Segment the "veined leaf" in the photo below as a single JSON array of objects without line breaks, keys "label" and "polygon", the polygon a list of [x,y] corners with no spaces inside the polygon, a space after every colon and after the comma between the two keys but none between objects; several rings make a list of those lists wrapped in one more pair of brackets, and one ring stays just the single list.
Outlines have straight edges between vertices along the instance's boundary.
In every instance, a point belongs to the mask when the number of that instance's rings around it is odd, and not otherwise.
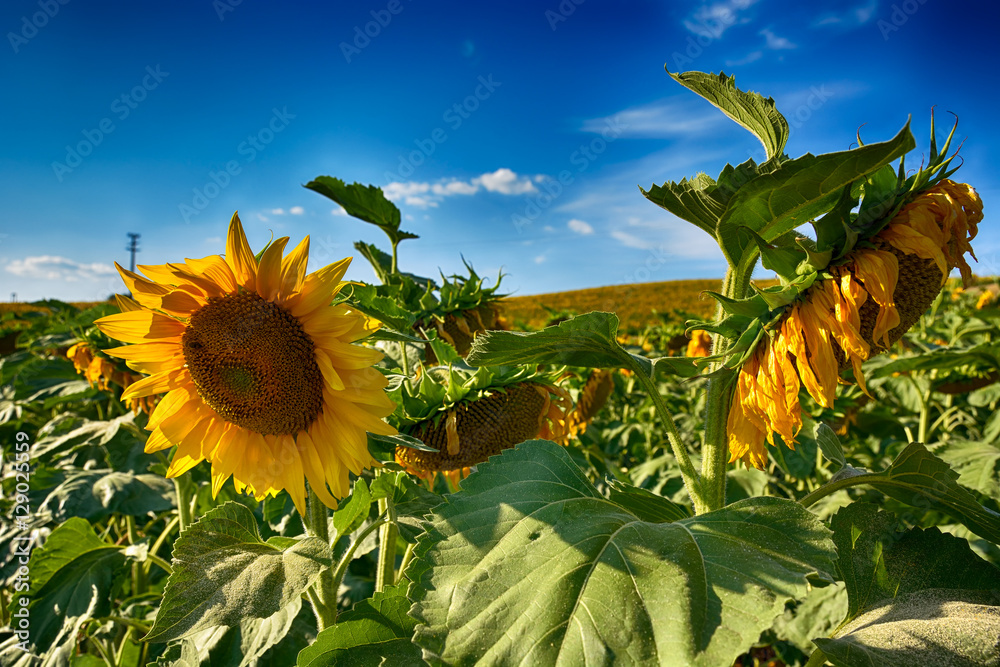
[{"label": "veined leaf", "polygon": [[546,441],[529,441],[496,456],[463,481],[463,488],[435,510],[426,535],[418,542],[417,557],[408,573],[412,579],[413,615],[421,621],[413,638],[427,653],[448,664],[582,665],[586,664],[679,665],[727,665],[748,648],[782,611],[787,600],[805,596],[808,575],[831,576],[834,549],[827,530],[809,513],[782,498],[752,498],[716,511],[671,522],[649,522],[599,493],[562,447]]},{"label": "veined leaf", "polygon": [[558,325],[535,332],[489,331],[477,336],[467,358],[468,363],[475,366],[513,365],[518,364],[547,364],[577,366],[595,368],[631,368],[636,365],[651,378],[655,369],[662,364],[670,372],[687,378],[699,373],[693,362],[685,358],[666,358],[651,360],[643,356],[630,354],[616,341],[619,319],[612,313],[592,312],[564,321]]},{"label": "veined leaf", "polygon": [[937,528],[896,531],[897,517],[868,503],[854,503],[838,511],[832,522],[839,555],[838,567],[844,578],[849,601],[846,623],[831,638],[814,639],[827,658],[839,666],[925,665],[930,664],[995,664],[1000,657],[1000,570],[974,554],[965,540],[940,532]]},{"label": "veined leaf", "polygon": [[325,196],[342,206],[349,215],[377,226],[383,230],[394,244],[404,239],[417,238],[419,236],[399,230],[401,215],[399,209],[385,197],[381,189],[372,185],[366,186],[356,182],[348,186],[340,179],[328,176],[320,176],[304,186]]},{"label": "veined leaf", "polygon": [[765,98],[759,94],[738,89],[735,84],[735,76],[727,76],[722,71],[718,75],[695,71],[674,74],[668,71],[671,77],[682,85],[703,97],[733,120],[755,135],[763,145],[769,160],[781,155],[788,137],[789,129],[787,121],[781,113],[777,111],[773,98]]},{"label": "veined leaf", "polygon": [[[854,474],[829,482],[811,495],[826,495],[833,490],[861,484],[867,484],[895,499],[912,506],[939,510],[959,521],[976,534],[1000,545],[1000,514],[981,505],[971,493],[956,482],[958,474],[939,458],[933,455],[921,443],[910,443],[885,471]],[[808,506],[810,497],[808,496],[801,501]]]},{"label": "veined leaf", "polygon": [[335,625],[320,632],[314,643],[299,653],[297,663],[298,667],[338,667],[379,665],[383,667],[413,667],[426,664],[421,658],[421,650],[410,640],[417,622],[406,614],[412,603],[406,596],[405,585],[388,586],[383,592],[376,592],[372,598],[356,604],[353,609],[340,615]]},{"label": "veined leaf", "polygon": [[137,474],[106,470],[71,470],[65,480],[51,491],[39,510],[49,512],[57,522],[73,516],[91,521],[116,513],[138,516],[143,516],[149,513],[172,509],[176,504],[173,484],[161,476],[150,474]]},{"label": "veined leaf", "polygon": [[744,250],[754,246],[752,241],[740,239],[739,228],[748,227],[766,241],[772,241],[830,209],[840,196],[844,187],[882,167],[915,147],[915,141],[907,123],[892,140],[845,151],[818,155],[806,154],[798,158],[781,163],[774,171],[760,175],[741,188],[730,201],[718,224],[717,236],[727,257],[733,266],[743,258]]},{"label": "veined leaf", "polygon": [[164,642],[217,626],[237,626],[246,618],[266,619],[298,600],[308,587],[315,582],[323,568],[330,566],[333,557],[323,540],[311,537],[300,540],[293,546],[283,549],[261,541],[254,515],[240,503],[229,502],[208,512],[176,540],[173,553],[173,571],[168,580],[163,601],[152,628],[144,641]]}]

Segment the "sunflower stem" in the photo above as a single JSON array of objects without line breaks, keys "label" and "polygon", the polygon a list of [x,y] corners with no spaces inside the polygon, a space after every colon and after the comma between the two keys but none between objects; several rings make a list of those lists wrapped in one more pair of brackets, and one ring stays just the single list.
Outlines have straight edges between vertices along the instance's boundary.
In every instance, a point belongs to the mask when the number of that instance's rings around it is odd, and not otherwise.
[{"label": "sunflower stem", "polygon": [[671,448],[679,467],[686,488],[694,506],[696,513],[701,513],[706,510],[702,490],[702,480],[692,463],[687,450],[681,438],[672,416],[662,397],[654,380],[648,376],[635,360],[630,359],[631,367],[634,376],[638,377],[652,401],[663,425],[666,429]]},{"label": "sunflower stem", "polygon": [[398,274],[397,251],[398,241],[394,241],[392,244],[392,250],[391,269],[390,274],[394,275]]},{"label": "sunflower stem", "polygon": [[[728,461],[727,424],[733,389],[734,371],[723,370],[722,361],[714,363],[710,369],[715,373],[709,380],[706,403],[705,438],[702,454],[701,479],[706,511],[720,509],[725,505]],[[738,266],[728,268],[722,287],[722,295],[732,299],[742,299],[746,297],[758,254],[754,252],[744,256]],[[724,354],[730,345],[730,340],[718,334],[712,334],[713,355]],[[717,314],[718,320],[725,316],[720,304]]]},{"label": "sunflower stem", "polygon": [[406,568],[409,564],[413,557],[416,543],[408,543],[401,562],[395,582],[397,585],[401,582]]},{"label": "sunflower stem", "polygon": [[391,498],[387,497],[378,500],[378,513],[387,515],[387,522],[380,528],[379,541],[379,553],[376,573],[375,592],[382,592],[387,585],[392,585],[395,580],[395,568],[396,546],[398,531],[396,524],[396,514]]},{"label": "sunflower stem", "polygon": [[172,478],[177,498],[179,529],[180,534],[183,534],[191,523],[191,496],[189,493],[189,487],[185,480],[179,477]]},{"label": "sunflower stem", "polygon": [[[334,587],[334,572],[329,568],[325,568],[320,573],[319,579],[314,586],[315,599],[309,597],[315,609],[318,619],[322,618],[324,625],[329,626],[335,622],[337,602],[337,591]],[[307,500],[306,523],[307,533],[321,540],[330,548],[329,517],[328,508],[320,499],[314,490],[310,486]]]}]

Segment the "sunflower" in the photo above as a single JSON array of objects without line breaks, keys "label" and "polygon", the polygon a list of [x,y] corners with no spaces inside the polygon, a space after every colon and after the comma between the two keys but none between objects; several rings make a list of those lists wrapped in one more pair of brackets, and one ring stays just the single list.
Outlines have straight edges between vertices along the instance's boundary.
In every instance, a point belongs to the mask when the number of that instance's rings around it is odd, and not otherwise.
[{"label": "sunflower", "polygon": [[984,289],[978,298],[976,305],[976,309],[983,309],[992,305],[995,300],[995,296],[991,290]]},{"label": "sunflower", "polygon": [[396,461],[409,472],[427,480],[439,472],[449,475],[453,483],[468,474],[469,468],[526,440],[538,437],[565,443],[567,410],[570,404],[568,395],[560,388],[538,382],[522,381],[485,392],[478,396],[458,403],[437,416],[418,423],[409,429],[410,434],[439,451],[431,452],[401,447],[396,449]]},{"label": "sunflower", "polygon": [[259,500],[287,489],[300,513],[305,509],[305,479],[323,503],[333,508],[348,493],[349,472],[358,474],[375,463],[368,451],[366,432],[393,435],[397,431],[382,420],[395,408],[383,390],[388,381],[372,366],[383,357],[379,350],[352,344],[374,332],[378,324],[343,304],[329,305],[342,286],[350,257],[307,275],[309,237],[283,257],[288,237],[276,239],[256,258],[250,249],[238,216],[234,214],[229,227],[225,256],[138,267],[147,277],[117,267],[135,300],[118,314],[96,320],[97,326],[108,336],[131,345],[109,349],[105,353],[125,360],[129,368],[150,375],[125,389],[122,400],[165,394],[149,418],[146,451],[150,453],[177,446],[166,476],[178,476],[205,460],[210,461],[213,495],[232,476],[237,492],[248,492]]},{"label": "sunflower", "polygon": [[921,316],[941,290],[951,270],[958,267],[966,283],[973,277],[963,254],[973,255],[970,243],[983,216],[981,200],[972,187],[945,179],[919,194],[907,204],[876,234],[833,265],[792,303],[742,365],[727,422],[730,462],[738,460],[762,469],[768,459],[764,442],[774,445],[774,432],[791,448],[802,425],[799,389],[803,386],[820,406],[832,407],[841,371],[852,367],[856,383],[867,394],[861,363],[895,343]]},{"label": "sunflower", "polygon": [[687,345],[686,352],[686,356],[691,357],[708,357],[711,353],[711,336],[707,331],[701,330],[697,330],[692,333],[691,338]]},{"label": "sunflower", "polygon": [[566,420],[566,431],[571,436],[579,436],[585,432],[589,424],[605,405],[614,390],[614,371],[605,369],[593,369],[581,390],[572,411],[567,414]]}]

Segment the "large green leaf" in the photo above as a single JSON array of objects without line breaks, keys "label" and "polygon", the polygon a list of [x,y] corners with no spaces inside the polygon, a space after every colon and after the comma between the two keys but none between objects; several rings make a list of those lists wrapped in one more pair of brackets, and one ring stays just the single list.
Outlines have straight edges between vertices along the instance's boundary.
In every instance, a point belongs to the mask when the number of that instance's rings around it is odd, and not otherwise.
[{"label": "large green leaf", "polygon": [[806,154],[798,158],[781,163],[774,171],[760,175],[742,187],[730,201],[718,224],[717,237],[730,263],[734,265],[743,258],[744,252],[757,247],[746,235],[740,235],[740,228],[747,227],[755,232],[766,241],[770,242],[823,213],[834,205],[843,189],[858,179],[877,170],[915,147],[915,142],[908,123],[894,138],[885,142],[866,145],[852,150],[818,155]]},{"label": "large green leaf", "polygon": [[[964,486],[979,492],[1000,503],[1000,447],[996,441],[990,442],[952,439],[947,441],[943,446],[935,450],[936,454],[947,463],[958,473],[958,482]],[[991,423],[1000,412],[996,412],[990,418]]]},{"label": "large green leaf", "polygon": [[787,600],[805,596],[809,574],[832,577],[834,550],[826,528],[794,502],[776,498],[753,498],[704,515],[667,522],[647,522],[599,493],[562,447],[546,441],[529,441],[492,458],[463,482],[463,488],[435,510],[408,574],[414,582],[410,595],[416,600],[411,612],[420,622],[413,640],[442,662],[458,664],[588,665],[592,664],[673,665],[727,665],[751,645],[782,611]]},{"label": "large green leaf", "polygon": [[246,618],[266,619],[292,604],[317,580],[322,569],[330,566],[332,558],[329,548],[322,540],[312,537],[303,539],[283,549],[261,540],[254,515],[241,504],[231,502],[209,511],[176,540],[173,552],[173,572],[168,580],[162,604],[146,641],[164,642],[201,631],[214,626],[237,626]]},{"label": "large green leaf", "polygon": [[841,582],[833,585],[812,589],[806,598],[793,607],[789,607],[775,622],[773,630],[778,638],[791,643],[804,653],[808,654],[815,650],[814,638],[831,634],[842,622],[847,613],[848,599],[846,589]]},{"label": "large green leaf", "polygon": [[63,482],[53,489],[39,509],[43,512],[51,513],[53,520],[58,522],[73,516],[83,518],[91,521],[116,513],[139,516],[175,508],[175,495],[172,483],[159,475],[149,474],[135,474],[110,470],[72,470]]},{"label": "large green leaf", "polygon": [[910,443],[884,472],[861,472],[851,469],[851,474],[830,482],[801,501],[808,506],[813,497],[821,497],[839,489],[862,484],[869,485],[899,501],[921,509],[934,509],[945,513],[963,524],[976,534],[1000,545],[1000,514],[981,505],[971,493],[957,483],[958,474],[943,461],[932,454],[921,443]]},{"label": "large green leaf", "polygon": [[[109,615],[116,580],[121,578],[126,557],[121,548],[106,542],[96,535],[88,521],[80,518],[71,518],[51,532],[43,547],[33,550],[29,562],[30,640],[37,647],[55,652],[71,654],[75,645],[77,632],[85,620]],[[13,595],[9,608],[12,613],[21,608],[21,595]]]},{"label": "large green leaf", "polygon": [[977,345],[963,350],[956,350],[945,348],[919,354],[896,359],[877,367],[869,374],[871,378],[890,376],[896,373],[902,373],[914,371],[945,370],[973,365],[989,368],[1000,368],[1000,343],[994,342]]},{"label": "large green leaf", "polygon": [[349,215],[375,225],[382,229],[394,244],[405,239],[418,237],[413,234],[399,230],[401,217],[399,209],[385,197],[381,189],[372,185],[366,186],[356,182],[348,186],[340,179],[328,176],[320,176],[304,186],[325,196],[342,206]]},{"label": "large green leaf", "polygon": [[836,632],[833,639],[817,638],[815,642],[836,665],[994,664],[1000,657],[1000,606],[1000,570],[974,554],[965,540],[940,532],[937,528],[896,531],[898,521],[894,515],[868,503],[854,503],[839,511],[832,521],[839,556],[838,567],[844,579],[849,600],[846,624]]},{"label": "large green leaf", "polygon": [[411,605],[406,595],[405,585],[388,586],[383,592],[376,592],[372,598],[357,603],[352,610],[340,615],[335,625],[320,632],[313,644],[300,652],[296,664],[300,667],[366,667],[379,664],[383,667],[412,667],[425,664],[421,657],[421,650],[410,640],[417,622],[406,614]]},{"label": "large green leaf", "polygon": [[645,357],[628,353],[616,340],[619,323],[616,314],[604,312],[591,312],[565,321],[556,326],[549,327],[536,332],[488,331],[477,336],[467,358],[468,363],[474,366],[485,366],[531,364],[546,364],[601,368],[638,368],[652,378],[655,369],[665,367],[668,373],[689,377],[696,375],[699,371],[692,361],[686,358],[668,357],[651,360]]},{"label": "large green leaf", "polygon": [[842,628],[836,638],[818,638],[814,640],[829,661],[837,667],[925,667],[932,666],[980,667],[1000,665],[1000,603],[1000,594],[960,592],[931,589],[909,594],[888,605],[874,609],[858,617]]},{"label": "large green leaf", "polygon": [[667,71],[674,80],[706,99],[733,120],[755,135],[764,146],[768,159],[772,159],[782,154],[789,132],[787,120],[777,111],[773,98],[765,98],[759,94],[738,89],[735,84],[735,76],[727,76],[722,71],[718,75],[695,71],[674,74]]},{"label": "large green leaf", "polygon": [[349,300],[350,305],[360,311],[399,331],[405,332],[411,330],[413,324],[416,320],[416,315],[400,305],[399,301],[387,296],[379,295],[376,287],[368,285],[352,285]]}]

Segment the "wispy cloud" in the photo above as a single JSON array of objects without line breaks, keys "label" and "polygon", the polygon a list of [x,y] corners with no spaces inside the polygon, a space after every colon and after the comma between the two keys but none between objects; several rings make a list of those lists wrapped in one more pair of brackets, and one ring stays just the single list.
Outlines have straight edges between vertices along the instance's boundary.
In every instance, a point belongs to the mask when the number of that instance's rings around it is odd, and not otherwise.
[{"label": "wispy cloud", "polygon": [[853,7],[840,12],[827,12],[819,15],[812,24],[812,28],[829,27],[854,28],[866,24],[874,17],[879,5],[878,0],[870,0],[864,4]]},{"label": "wispy cloud", "polygon": [[577,234],[584,235],[592,235],[594,232],[594,228],[588,223],[582,220],[576,219],[575,218],[568,221],[567,226],[570,230]]},{"label": "wispy cloud", "polygon": [[750,53],[746,56],[744,58],[732,60],[727,60],[726,63],[727,67],[736,67],[746,65],[760,59],[763,55],[763,51],[759,50]]},{"label": "wispy cloud", "polygon": [[270,210],[270,213],[274,215],[284,215],[286,211],[282,208],[275,208]]},{"label": "wispy cloud", "polygon": [[613,119],[616,127],[620,128],[621,136],[637,138],[658,138],[681,135],[688,135],[704,132],[717,125],[724,119],[720,114],[706,113],[704,106],[697,106],[688,99],[666,99],[643,105],[627,108],[610,116],[584,120],[580,129],[585,132],[600,133],[608,129],[609,119]]},{"label": "wispy cloud", "polygon": [[703,3],[682,21],[685,28],[696,35],[717,39],[721,37],[727,29],[735,25],[746,23],[751,19],[739,14],[755,4],[759,0],[725,0],[721,2]]},{"label": "wispy cloud", "polygon": [[301,206],[294,206],[289,209],[289,213],[293,215],[304,215],[304,208]]},{"label": "wispy cloud", "polygon": [[112,265],[101,263],[80,263],[61,256],[42,255],[13,260],[4,267],[7,272],[22,278],[41,280],[59,280],[69,282],[90,281],[118,274]]},{"label": "wispy cloud", "polygon": [[797,45],[786,38],[778,36],[771,29],[763,29],[758,33],[766,38],[766,48],[773,50],[784,50],[797,48]]},{"label": "wispy cloud", "polygon": [[388,199],[402,202],[408,205],[420,208],[436,207],[446,197],[460,195],[474,195],[481,190],[504,195],[519,195],[537,192],[532,177],[519,175],[509,168],[500,168],[493,172],[485,173],[468,181],[457,179],[445,179],[435,183],[410,181],[406,182],[392,182],[383,187],[383,192]]},{"label": "wispy cloud", "polygon": [[338,205],[331,210],[331,214],[335,216],[348,216],[346,210],[342,207]]}]

